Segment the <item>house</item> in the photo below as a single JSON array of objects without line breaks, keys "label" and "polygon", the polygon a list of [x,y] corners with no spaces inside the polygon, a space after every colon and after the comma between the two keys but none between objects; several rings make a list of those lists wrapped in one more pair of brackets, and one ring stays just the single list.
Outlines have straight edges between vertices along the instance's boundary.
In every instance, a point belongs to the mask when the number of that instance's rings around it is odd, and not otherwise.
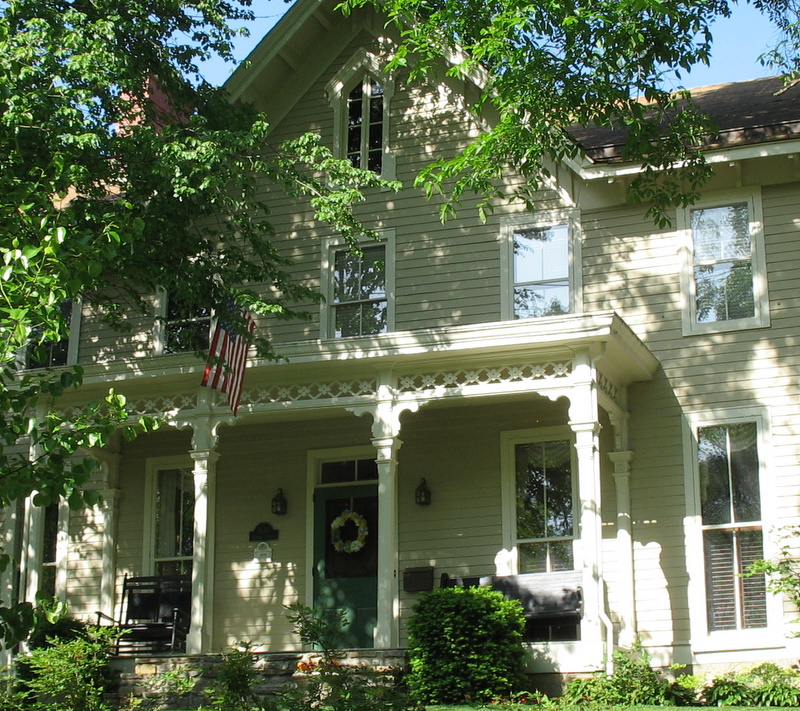
[{"label": "house", "polygon": [[[284,361],[250,360],[238,417],[215,391],[199,387],[203,364],[180,348],[186,330],[210,328],[211,312],[188,319],[173,314],[163,294],[153,296],[165,320],[154,324],[142,318],[131,335],[105,331],[88,308],[74,307],[72,339],[51,364],[79,362],[87,384],[65,406],[75,406],[113,387],[127,396],[135,413],[161,416],[168,426],[98,453],[103,506],[87,511],[21,506],[4,520],[7,549],[17,551],[21,573],[3,578],[4,593],[30,599],[39,588],[55,591],[78,617],[119,610],[122,576],[191,574],[192,601],[187,653],[212,653],[244,638],[271,652],[299,648],[283,607],[296,601],[347,612],[351,647],[402,649],[414,602],[445,573],[450,577],[515,576],[528,591],[561,589],[582,602],[578,615],[533,614],[528,628],[532,671],[570,673],[600,668],[611,650],[641,641],[659,664],[684,663],[697,667],[796,658],[800,647],[789,635],[795,613],[758,578],[738,577],[751,561],[776,554],[780,528],[800,521],[798,405],[800,230],[800,87],[766,79],[699,90],[696,95],[720,121],[720,141],[707,149],[715,174],[698,204],[674,212],[672,226],[658,228],[624,197],[636,167],[623,162],[614,132],[578,131],[583,160],[552,167],[553,182],[539,192],[534,210],[503,203],[483,224],[468,203],[456,218],[440,224],[437,207],[414,190],[369,193],[358,215],[383,238],[356,255],[295,203],[276,196],[273,213],[278,250],[293,260],[293,275],[327,296],[308,322],[263,323]],[[369,9],[342,17],[328,0],[299,0],[228,83],[233,96],[269,113],[276,142],[312,129],[341,156],[407,184],[432,155],[461,146],[481,129],[466,107],[474,89],[466,77],[423,86],[383,72],[393,41],[381,18]]]}]

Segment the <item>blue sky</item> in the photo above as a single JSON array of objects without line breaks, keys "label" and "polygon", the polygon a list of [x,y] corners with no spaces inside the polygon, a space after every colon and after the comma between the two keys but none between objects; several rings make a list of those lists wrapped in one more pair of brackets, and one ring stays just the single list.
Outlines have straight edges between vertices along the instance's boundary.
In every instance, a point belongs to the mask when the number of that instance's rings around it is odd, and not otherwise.
[{"label": "blue sky", "polygon": [[[718,20],[713,29],[715,39],[711,65],[694,69],[690,75],[681,78],[683,86],[694,87],[764,77],[772,73],[762,68],[756,58],[774,41],[776,34],[774,29],[761,14],[749,5],[736,5],[731,18]],[[250,37],[238,39],[234,53],[238,61],[243,60],[251,50],[286,11],[290,5],[282,0],[254,0],[253,7],[258,18],[249,25]],[[230,75],[233,65],[212,61],[203,66],[205,78],[213,84],[220,84]],[[677,80],[673,86],[667,88],[678,87]]]}]

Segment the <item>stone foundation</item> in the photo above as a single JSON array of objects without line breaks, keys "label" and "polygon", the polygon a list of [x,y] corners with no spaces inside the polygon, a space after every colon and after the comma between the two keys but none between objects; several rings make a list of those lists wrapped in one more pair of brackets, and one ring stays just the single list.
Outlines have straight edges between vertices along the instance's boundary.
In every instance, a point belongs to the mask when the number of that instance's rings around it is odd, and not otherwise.
[{"label": "stone foundation", "polygon": [[[209,699],[204,693],[215,677],[222,661],[222,654],[192,656],[158,656],[135,658],[118,658],[111,661],[112,672],[118,676],[119,684],[115,697],[121,702],[132,697],[155,703],[162,696],[169,700],[166,708],[189,709],[209,704]],[[255,653],[258,680],[255,691],[260,696],[272,695],[281,689],[295,687],[302,683],[319,658],[319,653],[285,652],[281,653]],[[352,650],[343,652],[342,664],[393,676],[401,674],[406,666],[406,650],[394,649],[390,650]],[[188,694],[181,696],[169,691],[171,677],[188,678],[187,686],[192,687]]]}]

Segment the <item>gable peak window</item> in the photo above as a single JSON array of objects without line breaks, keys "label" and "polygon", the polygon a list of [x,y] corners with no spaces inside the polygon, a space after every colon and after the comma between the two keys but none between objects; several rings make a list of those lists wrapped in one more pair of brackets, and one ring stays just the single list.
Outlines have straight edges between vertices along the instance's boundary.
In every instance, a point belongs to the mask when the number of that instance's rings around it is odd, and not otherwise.
[{"label": "gable peak window", "polygon": [[362,49],[356,52],[328,83],[326,93],[334,114],[333,152],[336,157],[348,160],[354,167],[372,171],[386,179],[395,179],[395,159],[390,147],[390,105],[394,91],[394,80],[391,74],[383,71],[383,62],[374,54]]},{"label": "gable peak window", "polygon": [[350,92],[347,99],[347,158],[354,167],[372,171],[381,175],[383,163],[383,132],[384,90],[382,85],[369,75],[365,76]]}]

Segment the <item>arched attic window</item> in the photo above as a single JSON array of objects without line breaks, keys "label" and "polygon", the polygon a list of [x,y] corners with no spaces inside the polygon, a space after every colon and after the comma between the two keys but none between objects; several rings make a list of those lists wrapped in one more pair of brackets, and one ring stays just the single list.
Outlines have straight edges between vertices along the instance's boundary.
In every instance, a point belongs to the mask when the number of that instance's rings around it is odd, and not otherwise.
[{"label": "arched attic window", "polygon": [[393,179],[395,174],[394,157],[390,150],[389,104],[394,93],[394,83],[391,76],[383,73],[377,56],[360,49],[328,84],[326,92],[334,113],[333,153],[337,157],[347,159],[356,167],[372,171],[387,179]]}]

